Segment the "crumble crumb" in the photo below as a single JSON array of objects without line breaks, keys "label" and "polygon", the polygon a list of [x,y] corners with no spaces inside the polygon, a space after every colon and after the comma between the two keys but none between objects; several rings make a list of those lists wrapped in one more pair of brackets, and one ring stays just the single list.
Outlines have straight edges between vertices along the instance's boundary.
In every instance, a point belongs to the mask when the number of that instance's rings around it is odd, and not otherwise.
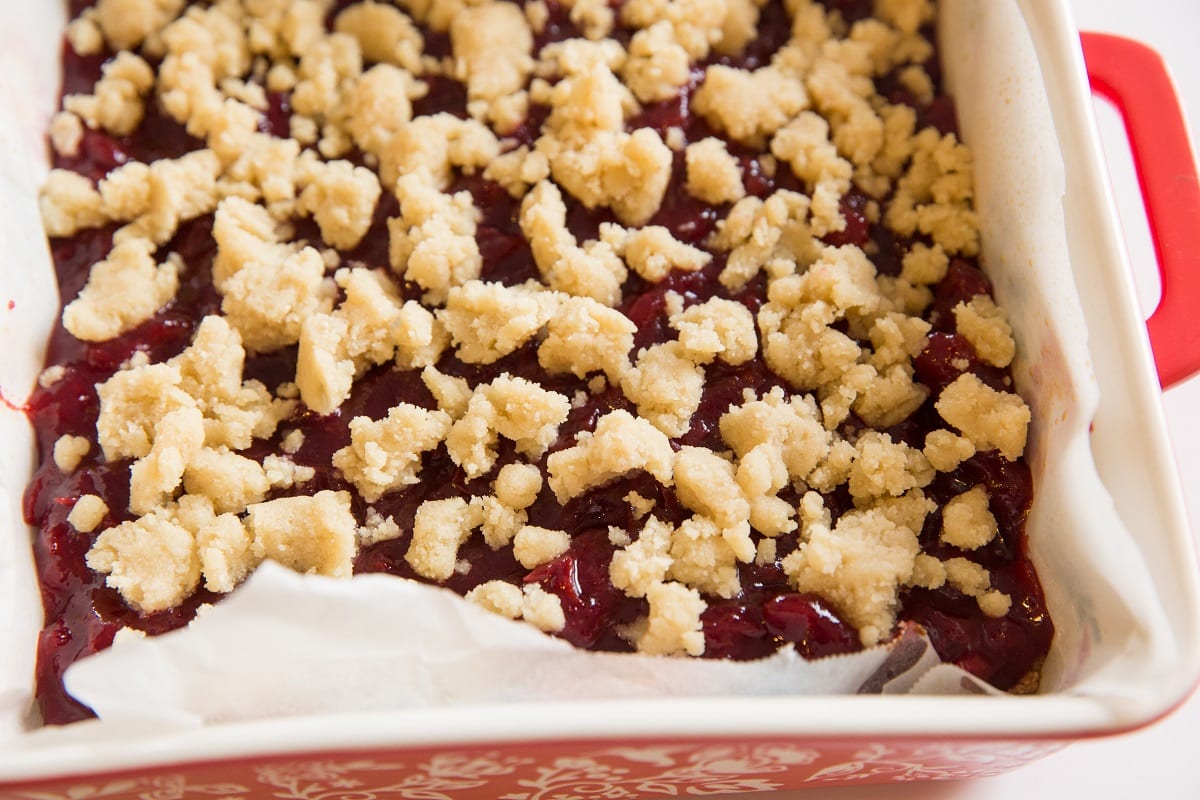
[{"label": "crumble crumb", "polygon": [[718,222],[716,231],[707,244],[712,248],[728,252],[726,265],[719,277],[720,283],[732,292],[740,289],[776,259],[788,259],[793,266],[814,262],[820,252],[808,223],[810,200],[803,194],[779,189],[765,201],[755,197],[746,197],[736,203],[724,220]]},{"label": "crumble crumb", "polygon": [[737,159],[728,152],[724,141],[715,137],[707,137],[699,141],[689,144],[686,149],[686,190],[690,195],[713,205],[736,202],[745,196],[741,169]]},{"label": "crumble crumb", "polygon": [[675,41],[672,28],[669,22],[662,20],[647,28],[637,31],[630,40],[628,57],[622,71],[622,79],[641,103],[650,103],[668,100],[676,96],[681,88],[689,79],[690,60],[687,51]]},{"label": "crumble crumb", "polygon": [[414,521],[412,541],[404,558],[420,576],[441,582],[453,576],[459,548],[481,522],[481,511],[461,497],[451,497],[446,499],[425,501],[418,507]]},{"label": "crumble crumb", "polygon": [[355,374],[354,362],[350,359],[341,356],[341,344],[348,334],[348,323],[342,318],[324,314],[316,314],[305,320],[300,331],[295,381],[305,404],[318,414],[330,414],[337,410],[349,394]]},{"label": "crumble crumb", "polygon": [[216,513],[241,513],[247,506],[263,501],[272,483],[264,467],[254,460],[221,448],[200,448],[189,459],[183,477],[183,484],[187,493],[209,498]]},{"label": "crumble crumb", "polygon": [[511,619],[523,619],[544,632],[557,632],[565,626],[565,616],[559,598],[534,584],[519,587],[500,580],[491,580],[479,585],[465,594],[467,599],[492,612]]},{"label": "crumble crumb", "polygon": [[512,540],[514,558],[528,570],[552,560],[566,551],[570,545],[570,537],[563,531],[528,525],[524,525],[516,533]]},{"label": "crumble crumb", "polygon": [[560,302],[546,324],[546,335],[538,349],[538,362],[546,370],[556,373],[570,372],[581,379],[593,371],[602,371],[610,381],[619,382],[629,367],[629,352],[632,348],[636,326],[625,315],[590,298],[582,297],[570,297]]},{"label": "crumble crumb", "polygon": [[865,646],[877,644],[888,636],[894,625],[899,590],[912,576],[920,545],[914,532],[894,523],[878,511],[852,511],[842,515],[832,529],[826,525],[814,524],[808,527],[808,537],[795,552],[783,558],[783,566],[795,590],[815,592],[828,600],[858,631]]},{"label": "crumble crumb", "polygon": [[636,518],[640,519],[647,516],[654,508],[656,504],[654,500],[644,497],[634,491],[631,491],[622,498],[628,502]]},{"label": "crumble crumb", "polygon": [[549,162],[545,154],[537,151],[531,151],[528,146],[523,145],[500,155],[491,162],[484,171],[484,177],[500,184],[515,198],[522,198],[529,189],[547,178],[550,172]]},{"label": "crumble crumb", "polygon": [[105,47],[104,36],[96,22],[94,11],[90,13],[86,10],[83,14],[68,23],[65,34],[72,49],[81,56],[99,55]]},{"label": "crumble crumb", "polygon": [[221,160],[211,148],[191,152],[176,159],[158,159],[149,166],[149,199],[143,212],[114,234],[114,244],[126,239],[146,238],[160,246],[167,243],[176,233],[180,224],[213,212],[220,200],[217,179],[221,170]]},{"label": "crumble crumb", "polygon": [[517,452],[532,458],[540,457],[557,436],[557,428],[566,418],[570,410],[570,400],[565,396],[522,378],[514,378],[505,373],[490,383],[475,387],[464,415],[454,422],[446,436],[446,448],[452,460],[464,470],[471,479],[491,471],[497,456],[495,444],[499,435],[515,442]]},{"label": "crumble crumb", "polygon": [[709,53],[712,46],[722,41],[727,11],[727,3],[723,0],[684,0],[680,2],[662,2],[658,0],[630,0],[622,5],[620,11],[621,20],[625,25],[635,28],[648,28],[664,20],[671,25],[674,40],[682,46],[692,61],[702,61]]},{"label": "crumble crumb", "polygon": [[628,532],[621,528],[614,526],[609,526],[608,531],[608,541],[615,547],[626,547],[632,542],[632,538]]},{"label": "crumble crumb", "polygon": [[347,577],[351,574],[355,552],[357,523],[352,513],[350,493],[325,490],[311,496],[283,497],[247,507],[246,525],[253,538],[253,552],[258,557],[274,560],[298,572],[319,574],[334,577]]},{"label": "crumble crumb", "polygon": [[510,619],[520,619],[522,612],[523,591],[521,587],[498,579],[485,582],[475,587],[466,593],[465,598],[491,612]]},{"label": "crumble crumb", "polygon": [[512,95],[524,87],[533,68],[533,35],[521,9],[510,3],[489,2],[464,8],[454,19],[450,26],[450,39],[454,60],[454,75],[467,86],[468,101],[483,101],[484,108],[501,98]]},{"label": "crumble crumb", "polygon": [[500,468],[494,483],[494,488],[498,501],[513,509],[525,509],[535,501],[542,488],[543,480],[540,470],[533,464],[511,463]]},{"label": "crumble crumb", "polygon": [[680,501],[685,507],[714,521],[722,528],[733,528],[747,520],[750,512],[749,505],[736,480],[734,465],[707,448],[683,446],[676,455],[673,471],[676,491]]},{"label": "crumble crumb", "polygon": [[940,245],[935,244],[931,246],[918,242],[903,256],[901,278],[915,284],[933,285],[941,281],[946,275],[949,264],[949,257]]},{"label": "crumble crumb", "polygon": [[89,568],[107,576],[106,584],[120,592],[123,599],[137,610],[148,613],[165,610],[177,605],[194,592],[200,582],[201,572],[195,537],[191,532],[161,513],[154,513],[118,525],[102,532],[88,552],[86,562]]},{"label": "crumble crumb", "polygon": [[46,368],[39,374],[37,383],[40,388],[47,389],[55,385],[65,377],[66,369],[63,365],[54,365]]},{"label": "crumble crumb", "polygon": [[976,600],[980,610],[989,617],[998,618],[1006,616],[1013,605],[1011,596],[996,589],[990,589],[977,596]]},{"label": "crumble crumb", "polygon": [[626,411],[618,409],[609,412],[599,419],[593,434],[579,439],[574,446],[554,452],[547,458],[548,484],[561,504],[589,489],[636,470],[644,469],[666,486],[672,482],[674,454],[667,436],[647,421],[633,416]]},{"label": "crumble crumb", "polygon": [[990,575],[986,569],[980,565],[965,558],[957,557],[943,561],[947,577],[947,582],[968,596],[975,597],[988,590],[990,586]]},{"label": "crumble crumb", "polygon": [[443,190],[449,185],[456,167],[467,173],[485,169],[500,153],[500,143],[495,134],[486,126],[474,119],[461,119],[444,111],[436,114],[419,116],[400,128],[391,136],[378,154],[380,179],[385,187],[394,187],[403,176],[419,175],[436,189]]},{"label": "crumble crumb", "polygon": [[524,11],[531,28],[536,33],[541,35],[549,21],[549,10],[545,0],[530,0],[524,4]]},{"label": "crumble crumb", "polygon": [[109,508],[101,497],[91,494],[86,494],[79,497],[67,517],[67,521],[81,533],[90,533],[98,527],[109,512]]},{"label": "crumble crumb", "polygon": [[1031,414],[1030,409],[1018,395],[1008,392],[999,392],[986,385],[974,373],[964,373],[942,391],[934,406],[945,421],[956,428],[979,450],[998,449],[1008,461],[1015,461],[1024,451]]},{"label": "crumble crumb", "polygon": [[523,200],[520,213],[520,226],[529,243],[539,270],[549,288],[574,296],[590,298],[610,307],[619,303],[621,285],[627,274],[625,266],[610,244],[604,241],[590,242],[580,247],[566,225],[566,207],[560,191],[552,181],[542,180]]},{"label": "crumble crumb", "polygon": [[344,299],[332,314],[347,321],[346,336],[341,345],[341,351],[354,362],[356,372],[362,372],[371,366],[386,363],[392,359],[400,342],[399,332],[404,325],[406,312],[400,298],[400,290],[383,271],[363,268],[343,268],[334,273],[334,280],[344,293]]},{"label": "crumble crumb", "polygon": [[63,169],[52,169],[39,193],[39,207],[43,225],[49,237],[69,237],[83,229],[99,227],[108,221],[103,199],[90,180],[83,175]]},{"label": "crumble crumb", "polygon": [[857,452],[852,444],[842,439],[835,439],[828,449],[826,455],[815,469],[809,474],[807,481],[810,486],[820,491],[830,491],[847,480]]},{"label": "crumble crumb", "polygon": [[78,156],[83,139],[84,131],[82,122],[78,116],[68,111],[58,111],[51,120],[48,132],[52,146],[55,152],[64,157],[71,158]]},{"label": "crumble crumb", "polygon": [[894,364],[881,371],[867,365],[863,373],[868,378],[864,385],[858,388],[857,395],[851,405],[852,410],[867,424],[878,429],[886,429],[898,424],[906,419],[923,405],[929,394],[928,388],[914,381],[913,369],[906,364]]},{"label": "crumble crumb", "polygon": [[378,63],[363,73],[354,85],[347,102],[347,131],[363,151],[378,157],[388,150],[394,137],[412,121],[412,99],[423,91],[424,85],[415,79],[409,71],[386,63]]},{"label": "crumble crumb", "polygon": [[98,0],[95,6],[95,21],[113,50],[135,49],[149,37],[160,32],[169,22],[178,16],[184,5],[184,0]]},{"label": "crumble crumb", "polygon": [[339,33],[348,34],[356,39],[365,61],[397,66],[413,73],[419,72],[424,44],[422,35],[407,15],[398,8],[368,0],[347,6],[334,20],[334,30]]},{"label": "crumble crumb", "polygon": [[988,616],[999,617],[1006,615],[1011,606],[1011,596],[991,588],[991,577],[987,569],[965,558],[951,558],[943,562],[947,583],[966,595],[975,599],[980,609]]},{"label": "crumble crumb", "polygon": [[706,364],[718,359],[730,365],[742,364],[754,358],[758,351],[758,341],[754,317],[748,308],[741,303],[720,298],[711,298],[705,302],[693,305],[676,314],[670,314],[669,325],[678,332],[678,341],[687,357],[699,364]]},{"label": "crumble crumb", "polygon": [[802,111],[773,138],[771,144],[771,153],[778,159],[789,164],[796,177],[804,181],[810,190],[815,192],[819,187],[826,186],[827,190],[839,196],[849,188],[853,166],[841,156],[829,137],[829,122],[813,111]]},{"label": "crumble crumb", "polygon": [[235,514],[223,514],[199,523],[195,532],[197,550],[205,586],[208,590],[221,593],[231,592],[262,561],[253,551],[253,543],[250,535],[242,521]]},{"label": "crumble crumb", "polygon": [[450,288],[479,277],[482,261],[475,238],[477,215],[470,193],[460,192],[452,196],[441,192],[419,174],[405,174],[396,184],[395,192],[400,203],[401,216],[387,221],[390,238],[389,258],[392,268],[408,280],[413,281],[426,290],[426,300],[432,303],[443,302]]},{"label": "crumble crumb", "polygon": [[647,420],[668,436],[677,437],[684,435],[691,426],[691,418],[699,406],[704,388],[704,371],[686,357],[679,341],[653,345],[638,352],[636,365],[628,369],[621,378],[620,385],[625,396],[637,406],[639,416]]},{"label": "crumble crumb", "polygon": [[149,92],[155,81],[155,73],[148,63],[136,54],[123,50],[102,66],[102,77],[96,84],[92,95],[68,95],[63,98],[63,108],[76,115],[86,123],[89,128],[99,128],[120,136],[127,136],[137,128],[144,116],[143,96]]},{"label": "crumble crumb", "polygon": [[944,507],[941,540],[953,546],[967,550],[973,550],[982,547],[992,541],[998,533],[998,523],[989,508],[989,496],[984,486],[976,486],[950,499]]},{"label": "crumble crumb", "polygon": [[560,598],[556,595],[548,592],[535,584],[528,584],[523,587],[522,618],[544,632],[551,633],[561,631],[565,626],[566,622],[565,613],[562,607]]},{"label": "crumble crumb", "polygon": [[509,287],[502,284],[473,280],[449,290],[445,307],[437,312],[437,316],[451,337],[459,359],[468,363],[490,364],[520,348],[540,330],[553,312],[552,296],[519,287]]},{"label": "crumble crumb", "polygon": [[362,415],[350,420],[350,444],[334,453],[332,463],[354,486],[367,502],[374,502],[387,492],[420,482],[421,454],[434,448],[444,440],[452,424],[449,416],[443,411],[429,411],[407,403],[399,403],[391,408],[385,418],[375,421]]},{"label": "crumble crumb", "polygon": [[218,287],[223,296],[221,308],[230,325],[240,333],[244,347],[253,352],[270,352],[298,342],[302,337],[304,327],[311,318],[327,314],[332,304],[333,289],[325,281],[325,264],[319,253],[310,246],[296,252],[274,251],[283,258],[276,260],[267,258],[244,262],[238,270]]},{"label": "crumble crumb", "polygon": [[63,435],[56,440],[53,449],[53,459],[57,467],[65,474],[71,474],[77,469],[83,458],[87,456],[91,449],[91,443],[89,439],[83,436]]},{"label": "crumble crumb", "polygon": [[177,410],[195,406],[194,399],[178,386],[182,381],[179,371],[168,364],[149,364],[118,372],[97,387],[100,404],[97,431],[102,452],[107,461],[130,457],[141,458],[147,455],[151,449],[156,421]]},{"label": "crumble crumb", "polygon": [[121,220],[131,220],[145,213],[151,201],[149,180],[150,166],[133,160],[111,171],[98,183],[97,188],[101,196],[105,215],[112,219]]},{"label": "crumble crumb", "polygon": [[751,561],[756,550],[750,542],[748,526],[744,522],[736,528],[723,529],[714,521],[702,516],[693,516],[683,521],[672,533],[670,548],[672,560],[667,576],[699,592],[726,598],[735,597],[741,588],[737,567],[737,561]]},{"label": "crumble crumb", "polygon": [[905,33],[914,33],[919,30],[921,26],[931,22],[935,16],[935,10],[933,4],[930,0],[880,0],[876,4],[876,14],[883,20]]},{"label": "crumble crumb", "polygon": [[304,431],[300,431],[299,427],[292,430],[294,431],[288,431],[280,442],[280,450],[287,453],[287,455],[292,456],[296,455],[304,445],[305,438]]},{"label": "crumble crumb", "polygon": [[739,142],[756,146],[761,145],[810,104],[803,85],[774,66],[748,71],[713,64],[706,69],[704,80],[693,96],[693,108],[712,124]]},{"label": "crumble crumb", "polygon": [[510,507],[491,495],[473,497],[470,502],[481,514],[480,528],[485,542],[494,550],[511,545],[516,535],[528,523],[528,515],[524,510]]},{"label": "crumble crumb", "polygon": [[609,207],[623,224],[635,226],[645,224],[659,209],[670,179],[673,153],[655,129],[642,127],[630,133],[607,130],[596,131],[577,146],[551,136],[543,136],[538,145],[548,152],[553,178],[588,208]]},{"label": "crumble crumb", "polygon": [[973,297],[969,303],[961,302],[953,308],[957,330],[972,346],[981,359],[992,366],[1005,367],[1012,362],[1016,347],[1006,313],[987,295],[980,294]]},{"label": "crumble crumb", "polygon": [[851,495],[856,498],[869,499],[888,495],[897,497],[914,488],[924,487],[932,481],[935,473],[922,452],[903,443],[893,441],[890,435],[874,431],[867,431],[862,434],[855,444],[857,455],[850,471],[848,485]]},{"label": "crumble crumb", "polygon": [[976,451],[975,446],[970,439],[959,436],[948,430],[943,429],[932,431],[927,434],[923,451],[926,457],[938,472],[950,472],[957,468],[962,462],[972,457]]},{"label": "crumble crumb", "polygon": [[609,576],[613,586],[631,597],[644,597],[653,586],[663,582],[672,563],[669,551],[673,529],[671,525],[654,517],[648,517],[636,540],[627,543],[613,554],[609,570]]},{"label": "crumble crumb", "polygon": [[894,523],[915,532],[922,532],[927,516],[938,508],[938,504],[931,499],[919,488],[914,488],[899,496],[891,496],[879,497],[860,507],[878,511]]},{"label": "crumble crumb", "polygon": [[828,456],[833,439],[819,419],[816,409],[801,396],[787,398],[781,388],[775,388],[758,399],[752,394],[740,405],[731,406],[719,420],[719,428],[723,439],[741,459],[746,459],[750,452],[761,445],[775,451],[793,479],[808,480],[811,474]]},{"label": "crumble crumb", "polygon": [[658,655],[670,655],[683,654],[698,656],[704,652],[704,638],[700,617],[707,605],[698,591],[675,582],[656,583],[647,590],[646,597],[649,603],[649,615],[644,629],[637,638],[635,644],[639,652]]},{"label": "crumble crumb", "polygon": [[153,254],[156,248],[146,239],[129,239],[115,245],[107,258],[92,266],[87,283],[77,298],[67,305],[63,312],[63,326],[76,338],[86,341],[104,341],[125,333],[150,318],[175,295],[179,284],[178,270],[173,263],[155,264]]},{"label": "crumble crumb", "polygon": [[470,386],[464,378],[447,375],[441,372],[431,364],[424,367],[421,373],[421,378],[426,387],[433,396],[439,410],[443,411],[453,420],[458,420],[466,413],[472,393]]},{"label": "crumble crumb", "polygon": [[754,563],[759,566],[769,566],[774,564],[778,559],[778,542],[773,539],[761,539],[757,546],[755,561]]},{"label": "crumble crumb", "polygon": [[885,216],[885,222],[891,229],[904,236],[912,236],[918,233],[926,234],[948,254],[977,255],[979,247],[979,216],[970,204],[973,198],[973,160],[970,152],[952,133],[941,136],[934,127],[922,129],[914,138],[914,153],[907,171],[897,182],[894,196]]},{"label": "crumble crumb", "polygon": [[938,589],[946,584],[946,568],[943,562],[931,555],[921,553],[916,556],[912,575],[908,582],[912,586],[929,589]]},{"label": "crumble crumb", "polygon": [[317,222],[323,239],[335,247],[344,250],[352,249],[361,241],[372,221],[375,207],[382,190],[376,173],[363,167],[353,165],[347,161],[340,160],[326,163],[315,162],[302,169],[302,181],[307,184],[300,194],[296,209],[301,214],[312,215]]},{"label": "crumble crumb", "polygon": [[651,282],[660,282],[674,269],[691,272],[701,269],[711,261],[712,256],[704,251],[681,242],[674,238],[668,229],[661,226],[646,226],[633,231],[623,231],[617,226],[601,226],[601,238],[611,243],[618,254],[624,257],[630,267],[640,276]]},{"label": "crumble crumb", "polygon": [[404,533],[392,517],[385,517],[372,507],[368,507],[363,524],[356,531],[357,546],[361,549],[385,541],[390,541],[400,538]]}]

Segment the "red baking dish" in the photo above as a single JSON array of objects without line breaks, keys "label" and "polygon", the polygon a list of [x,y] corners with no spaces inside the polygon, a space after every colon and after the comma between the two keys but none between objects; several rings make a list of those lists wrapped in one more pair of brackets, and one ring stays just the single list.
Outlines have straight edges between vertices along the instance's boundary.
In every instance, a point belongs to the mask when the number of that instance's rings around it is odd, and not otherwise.
[{"label": "red baking dish", "polygon": [[[1200,320],[1189,308],[1200,299],[1200,274],[1186,269],[1187,254],[1196,252],[1200,194],[1191,148],[1165,67],[1150,51],[1124,40],[1084,34],[1082,49],[1065,0],[943,0],[940,25],[949,89],[959,99],[964,137],[977,151],[986,260],[1003,304],[1031,308],[1014,323],[1022,352],[1016,372],[1018,384],[1037,398],[1031,459],[1040,493],[1030,521],[1030,542],[1059,634],[1045,668],[1045,691],[1035,696],[915,693],[901,696],[733,697],[531,703],[313,715],[190,726],[105,720],[43,730],[26,722],[33,645],[0,663],[0,797],[45,800],[52,798],[453,798],[664,797],[685,794],[738,794],[828,785],[992,776],[1045,756],[1081,738],[1117,733],[1149,724],[1183,701],[1200,673],[1200,596],[1190,535],[1161,408],[1160,390],[1200,370]],[[27,273],[8,262],[0,330],[10,347],[31,350],[0,366],[0,386],[12,401],[22,397],[39,365],[46,326],[42,298],[53,293],[34,201],[44,123],[57,88],[51,69],[63,10],[39,6],[9,30],[22,30],[0,60],[12,80],[11,117],[1,125],[5,250],[40,259]],[[1091,90],[1114,99],[1125,112],[1162,270],[1163,300],[1148,324],[1140,318],[1091,110]],[[20,511],[20,483],[1,482],[0,585],[5,593],[0,628],[34,637],[39,621],[14,615],[38,602]],[[28,476],[30,433],[15,406],[0,418],[14,445],[3,456],[4,475]],[[980,143],[997,140],[987,129],[1020,130],[1027,109],[1037,111],[1042,138],[1007,137],[1005,153],[979,153]],[[1013,233],[1048,208],[1059,235],[1050,247]],[[1065,551],[1051,533],[1064,524],[1095,545],[1083,553]],[[1030,287],[1028,264],[1045,262],[1051,289]],[[1059,315],[1038,305],[1063,295],[1069,299]],[[1126,569],[1133,589],[1106,583]],[[1015,28],[1019,35],[1002,48],[995,43]]]}]

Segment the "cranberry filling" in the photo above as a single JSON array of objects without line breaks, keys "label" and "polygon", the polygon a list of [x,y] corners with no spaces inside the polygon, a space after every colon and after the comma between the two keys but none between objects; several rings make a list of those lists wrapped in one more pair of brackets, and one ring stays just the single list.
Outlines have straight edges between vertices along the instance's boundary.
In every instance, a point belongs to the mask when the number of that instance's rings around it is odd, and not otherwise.
[{"label": "cranberry filling", "polygon": [[[79,534],[65,518],[81,494],[98,494],[112,510],[103,527],[128,519],[129,461],[107,462],[100,457],[96,436],[97,387],[138,351],[159,362],[185,349],[200,318],[220,310],[209,272],[215,250],[209,216],[184,225],[161,253],[176,252],[185,264],[178,296],[149,321],[111,341],[88,345],[58,328],[52,336],[46,364],[63,366],[62,379],[33,393],[27,411],[37,433],[42,464],[25,492],[25,517],[37,529],[34,546],[46,617],[38,648],[38,701],[47,723],[64,723],[91,715],[62,688],[62,673],[74,661],[108,646],[121,625],[157,634],[187,624],[199,604],[220,599],[202,590],[172,611],[141,616],[84,563],[96,534]],[[926,492],[940,503],[980,482],[987,486],[1001,535],[972,556],[992,572],[994,586],[1014,599],[1007,616],[984,617],[973,600],[950,588],[906,591],[899,619],[924,625],[940,655],[1004,689],[1015,685],[1044,658],[1053,631],[1034,570],[1025,553],[1024,528],[1032,493],[1028,467],[984,451],[936,479]],[[629,598],[609,582],[608,569],[615,547],[610,528],[635,539],[642,525],[625,498],[632,490],[655,502],[655,516],[677,524],[689,515],[672,492],[644,473],[592,490],[561,507],[546,488],[529,510],[529,523],[565,530],[573,542],[567,552],[530,571],[519,565],[508,548],[494,552],[476,536],[459,553],[472,566],[444,584],[461,594],[492,578],[538,586],[561,599],[568,623],[560,636],[582,648],[630,650],[620,632],[647,610],[645,600]],[[808,658],[859,650],[859,636],[823,599],[791,590],[780,562],[740,566],[742,592],[733,598],[710,597],[702,618],[708,658],[753,659],[789,645]],[[975,262],[955,258],[927,316],[935,329],[914,364],[918,378],[932,389],[930,401],[890,433],[919,447],[926,433],[943,425],[931,407],[939,391],[967,370],[995,388],[1010,388],[1010,374],[981,362],[967,341],[954,333],[953,306],[992,289]],[[349,419],[362,414],[378,419],[400,400],[431,409],[435,402],[415,372],[380,366],[359,381],[342,409],[325,417],[300,408],[279,430],[301,430],[306,438],[293,460],[315,470],[315,478],[291,491],[309,493],[328,488],[350,491],[360,516],[367,506],[330,464],[332,453],[347,444]],[[717,252],[710,266],[694,273],[675,272],[656,285],[632,275],[624,285],[622,311],[639,326],[634,349],[675,338],[666,321],[666,292],[677,292],[688,305],[714,297],[734,299],[755,310],[764,302],[765,280],[759,277],[734,294],[717,282],[725,257]],[[468,190],[483,213],[476,237],[484,260],[483,279],[515,285],[539,274],[517,223],[519,204],[502,188],[477,174],[460,176],[451,191]],[[121,139],[88,130],[78,156],[55,164],[97,179],[131,158],[145,161],[179,155],[202,145],[152,104],[139,131]],[[710,365],[702,401],[679,444],[723,447],[717,421],[747,387],[759,393],[787,385],[758,359],[742,366]],[[470,481],[441,448],[425,456],[421,484],[387,494],[374,507],[409,531],[417,508],[425,500],[487,493],[492,474]],[[867,245],[880,272],[895,275],[909,243],[871,221],[868,196],[855,188],[840,201],[847,228],[824,238],[827,243]],[[698,202],[685,191],[683,158],[677,155],[667,196],[652,223],[665,226],[679,239],[700,246],[729,209]],[[74,298],[111,244],[111,227],[51,242],[64,304]],[[508,371],[572,396],[586,385],[572,376],[543,376],[532,344],[490,365],[466,365],[448,353],[437,366],[444,372],[481,383]],[[700,67],[676,100],[647,106],[629,125],[682,130],[688,142],[718,133],[689,108],[691,93],[704,77]],[[768,62],[790,30],[782,2],[771,2],[762,10],[763,35],[738,56],[715,56],[708,62],[753,69]],[[633,409],[619,389],[609,388],[574,408],[550,452],[561,449],[613,408]],[[768,175],[754,152],[730,143],[742,166],[748,194],[764,198],[776,189],[804,189],[785,166]],[[363,549],[355,570],[417,577],[404,559],[411,534]],[[386,218],[396,215],[396,199],[385,192],[366,240],[346,257],[380,268],[388,264]],[[879,81],[881,94],[915,106],[921,122],[954,131],[954,104],[942,95],[924,107],[890,76]],[[273,387],[292,379],[297,361],[295,347],[247,359],[246,375]],[[450,78],[437,78],[413,112],[466,115],[466,88]],[[64,47],[64,93],[90,90],[104,57],[83,57]],[[93,449],[72,475],[63,475],[52,460],[53,443],[64,434],[89,437]],[[610,212],[585,208],[567,196],[569,228],[581,239],[594,238]],[[552,0],[537,46],[578,35],[565,8]],[[288,130],[290,97],[272,92],[259,129],[279,136]],[[927,552],[946,559],[963,553],[939,542],[940,514],[933,513],[920,537]],[[512,138],[526,145],[536,137],[546,111],[536,106]],[[826,0],[851,22],[870,13],[870,0]],[[851,504],[844,487],[825,498],[834,518]],[[251,457],[279,451],[279,434],[246,450]],[[448,39],[425,30],[428,46],[449,53]],[[515,459],[511,443],[501,443],[497,468]],[[299,235],[318,242],[316,226],[298,220]],[[779,538],[781,553],[796,542],[792,534]]]}]

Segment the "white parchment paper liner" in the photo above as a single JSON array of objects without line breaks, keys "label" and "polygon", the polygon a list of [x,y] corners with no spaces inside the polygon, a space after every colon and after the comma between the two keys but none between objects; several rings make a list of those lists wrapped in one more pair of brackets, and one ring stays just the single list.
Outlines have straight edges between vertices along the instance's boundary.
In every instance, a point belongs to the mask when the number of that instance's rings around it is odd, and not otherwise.
[{"label": "white parchment paper liner", "polygon": [[[269,566],[191,629],[149,641],[133,641],[72,669],[68,684],[107,719],[89,726],[96,736],[110,723],[127,735],[145,721],[147,732],[167,723],[192,724],[350,708],[432,703],[522,702],[537,699],[582,699],[581,687],[594,687],[596,696],[658,696],[665,692],[705,695],[854,691],[882,665],[883,653],[808,664],[787,654],[751,665],[582,654],[521,625],[490,617],[438,590],[370,576],[339,583],[297,576]],[[986,263],[1019,337],[1018,385],[1034,409],[1035,425],[1028,453],[1037,480],[1029,536],[1058,633],[1042,682],[1046,691],[1121,691],[1140,662],[1169,660],[1173,647],[1165,615],[1136,546],[1116,514],[1092,463],[1087,434],[1097,399],[1062,223],[1063,170],[1037,64],[1018,9],[1009,0],[944,0],[942,30],[949,88],[958,98],[964,138],[975,148]],[[9,397],[22,398],[36,378],[45,336],[57,305],[45,247],[38,237],[34,189],[43,173],[40,132],[53,105],[61,12],[56,3],[9,4],[0,7],[0,62],[9,94],[0,113],[0,253],[0,300],[15,303],[0,319],[0,331],[10,345],[0,370],[0,386]],[[0,580],[0,637],[9,652],[0,666],[0,734],[21,737],[30,724],[31,666],[41,615],[19,500],[31,470],[31,436],[22,414],[0,408]],[[436,646],[407,636],[382,637],[413,595]],[[934,694],[962,688],[945,667],[934,670],[917,688]],[[48,746],[71,733],[44,730],[21,746]],[[928,664],[921,661],[888,691],[908,689]]]}]

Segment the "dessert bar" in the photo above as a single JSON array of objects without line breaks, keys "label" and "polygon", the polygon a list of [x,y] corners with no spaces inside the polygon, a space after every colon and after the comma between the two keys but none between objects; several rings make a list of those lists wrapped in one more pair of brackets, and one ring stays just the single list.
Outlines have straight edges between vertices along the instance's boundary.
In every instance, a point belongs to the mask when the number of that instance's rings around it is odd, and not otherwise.
[{"label": "dessert bar", "polygon": [[230,592],[265,559],[326,576],[380,571],[446,586],[485,607],[588,649],[748,660],[791,646],[810,659],[888,643],[904,625],[923,628],[942,657],[1004,690],[1033,691],[1053,632],[1023,533],[1033,489],[1023,454],[1031,417],[1009,370],[1020,349],[980,263],[970,150],[958,139],[953,100],[943,95],[929,0],[528,0],[356,0],[102,0],[74,3],[64,43],[63,101],[48,130],[54,166],[40,197],[64,306],[29,408],[42,462],[25,494],[46,615],[38,652],[38,700],[46,722],[65,723],[91,714],[62,689],[64,669],[122,636],[165,633]]}]

